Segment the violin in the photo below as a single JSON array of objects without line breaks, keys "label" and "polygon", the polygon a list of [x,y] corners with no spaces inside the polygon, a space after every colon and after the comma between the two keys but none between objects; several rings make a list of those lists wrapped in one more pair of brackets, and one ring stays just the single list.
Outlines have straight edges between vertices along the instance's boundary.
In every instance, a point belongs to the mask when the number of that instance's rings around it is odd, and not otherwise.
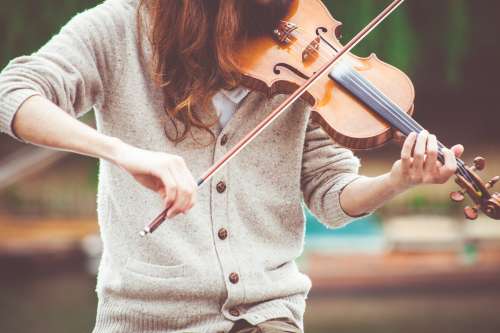
[{"label": "violin", "polygon": [[[361,150],[378,148],[391,141],[398,131],[406,136],[413,132],[420,132],[425,129],[412,117],[414,110],[415,89],[407,75],[400,70],[378,59],[375,53],[365,59],[354,55],[349,52],[377,26],[405,1],[395,0],[347,44],[343,46],[339,40],[341,23],[335,19],[320,0],[293,0],[286,15],[273,30],[266,34],[247,39],[240,43],[237,50],[239,67],[242,74],[242,84],[250,89],[259,91],[271,97],[277,94],[289,94],[288,98],[228,152],[198,180],[198,187],[202,185],[237,154],[292,104],[300,98],[311,106],[311,116],[334,141],[350,149]],[[465,207],[464,214],[467,219],[476,219],[481,211],[491,218],[500,220],[500,193],[489,193],[490,189],[500,180],[498,176],[485,183],[476,172],[485,169],[485,159],[479,156],[470,167],[457,158],[456,182],[461,189],[450,194],[451,201],[462,202],[467,193],[474,205]],[[167,207],[159,216],[143,229],[142,236],[152,233],[166,219]],[[439,160],[444,163],[443,143],[439,143]]]}]

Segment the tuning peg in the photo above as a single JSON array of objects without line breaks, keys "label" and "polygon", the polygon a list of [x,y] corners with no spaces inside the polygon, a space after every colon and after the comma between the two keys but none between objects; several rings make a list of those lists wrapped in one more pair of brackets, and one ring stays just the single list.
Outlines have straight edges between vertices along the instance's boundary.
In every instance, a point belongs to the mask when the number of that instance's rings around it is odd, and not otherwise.
[{"label": "tuning peg", "polygon": [[500,176],[497,176],[493,178],[485,185],[487,189],[489,189],[493,187],[494,187],[495,184],[500,181]]},{"label": "tuning peg", "polygon": [[481,171],[485,169],[486,165],[486,160],[482,157],[476,157],[473,162],[474,166],[473,168],[476,170]]},{"label": "tuning peg", "polygon": [[479,206],[476,206],[472,207],[468,206],[464,208],[464,213],[466,218],[470,220],[476,220],[478,217],[479,213]]},{"label": "tuning peg", "polygon": [[452,192],[450,194],[450,199],[455,202],[462,202],[465,198],[465,191],[463,190],[458,190],[460,191]]}]

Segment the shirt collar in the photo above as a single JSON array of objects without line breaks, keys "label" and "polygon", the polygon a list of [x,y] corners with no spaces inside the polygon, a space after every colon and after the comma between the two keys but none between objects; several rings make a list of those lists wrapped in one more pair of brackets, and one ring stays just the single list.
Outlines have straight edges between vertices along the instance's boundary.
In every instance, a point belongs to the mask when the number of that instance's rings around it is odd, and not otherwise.
[{"label": "shirt collar", "polygon": [[250,92],[250,90],[244,87],[240,86],[241,87],[237,87],[232,90],[228,90],[222,89],[221,92],[223,94],[230,100],[235,104],[239,104]]}]

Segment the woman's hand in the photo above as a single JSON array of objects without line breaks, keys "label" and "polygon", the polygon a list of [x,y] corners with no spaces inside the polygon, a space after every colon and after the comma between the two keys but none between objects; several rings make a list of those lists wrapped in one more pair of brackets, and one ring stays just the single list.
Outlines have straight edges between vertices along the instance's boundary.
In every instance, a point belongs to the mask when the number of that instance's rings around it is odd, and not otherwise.
[{"label": "woman's hand", "polygon": [[422,184],[442,184],[446,182],[455,174],[457,167],[457,162],[455,157],[460,157],[463,153],[464,149],[462,145],[455,145],[450,149],[444,148],[442,151],[444,158],[444,165],[438,161],[438,142],[436,136],[430,134],[425,130],[417,134],[413,132],[409,135],[404,142],[401,154],[401,159],[395,162],[390,173],[390,179],[392,184],[397,191],[405,190],[415,185]]},{"label": "woman's hand", "polygon": [[186,213],[196,203],[197,185],[195,180],[181,157],[161,152],[155,152],[141,149],[124,143],[120,143],[115,154],[114,162],[133,176],[142,185],[156,192],[163,198],[166,208],[170,207],[167,214],[167,218],[171,218],[181,213]]}]

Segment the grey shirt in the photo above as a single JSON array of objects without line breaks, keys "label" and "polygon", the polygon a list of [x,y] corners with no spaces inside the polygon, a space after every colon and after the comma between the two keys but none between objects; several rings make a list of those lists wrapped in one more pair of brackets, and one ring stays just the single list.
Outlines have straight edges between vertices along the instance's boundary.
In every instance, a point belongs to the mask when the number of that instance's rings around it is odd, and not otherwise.
[{"label": "grey shirt", "polygon": [[[339,191],[358,177],[359,160],[349,151],[332,142],[322,129],[310,122],[310,109],[304,102],[298,102],[278,119],[199,191],[198,204],[187,214],[166,222],[150,238],[142,239],[137,233],[164,208],[160,196],[137,183],[128,173],[106,160],[100,160],[98,184],[97,211],[104,249],[97,280],[98,309],[95,332],[213,332],[229,330],[235,320],[243,318],[254,324],[276,317],[289,317],[302,327],[305,300],[311,286],[310,279],[298,270],[295,260],[303,251],[305,224],[303,201],[327,227],[339,227],[353,220],[340,208]],[[149,78],[147,65],[152,56],[149,44],[138,45],[135,24],[136,0],[108,0],[100,5],[77,15],[55,36],[36,53],[14,59],[0,74],[0,130],[15,137],[11,127],[13,118],[20,105],[30,96],[40,95],[49,99],[73,116],[79,117],[94,107],[98,131],[144,149],[166,152],[182,156],[196,178],[203,173],[284,99],[284,94],[269,98],[258,92],[251,92],[238,106],[224,128],[214,124],[217,140],[208,146],[201,146],[190,138],[175,146],[165,135],[164,126],[171,130],[162,105],[162,93]],[[144,49],[145,61],[139,58],[139,48]],[[207,117],[214,110],[197,110]],[[204,132],[194,132],[201,139]]]}]

